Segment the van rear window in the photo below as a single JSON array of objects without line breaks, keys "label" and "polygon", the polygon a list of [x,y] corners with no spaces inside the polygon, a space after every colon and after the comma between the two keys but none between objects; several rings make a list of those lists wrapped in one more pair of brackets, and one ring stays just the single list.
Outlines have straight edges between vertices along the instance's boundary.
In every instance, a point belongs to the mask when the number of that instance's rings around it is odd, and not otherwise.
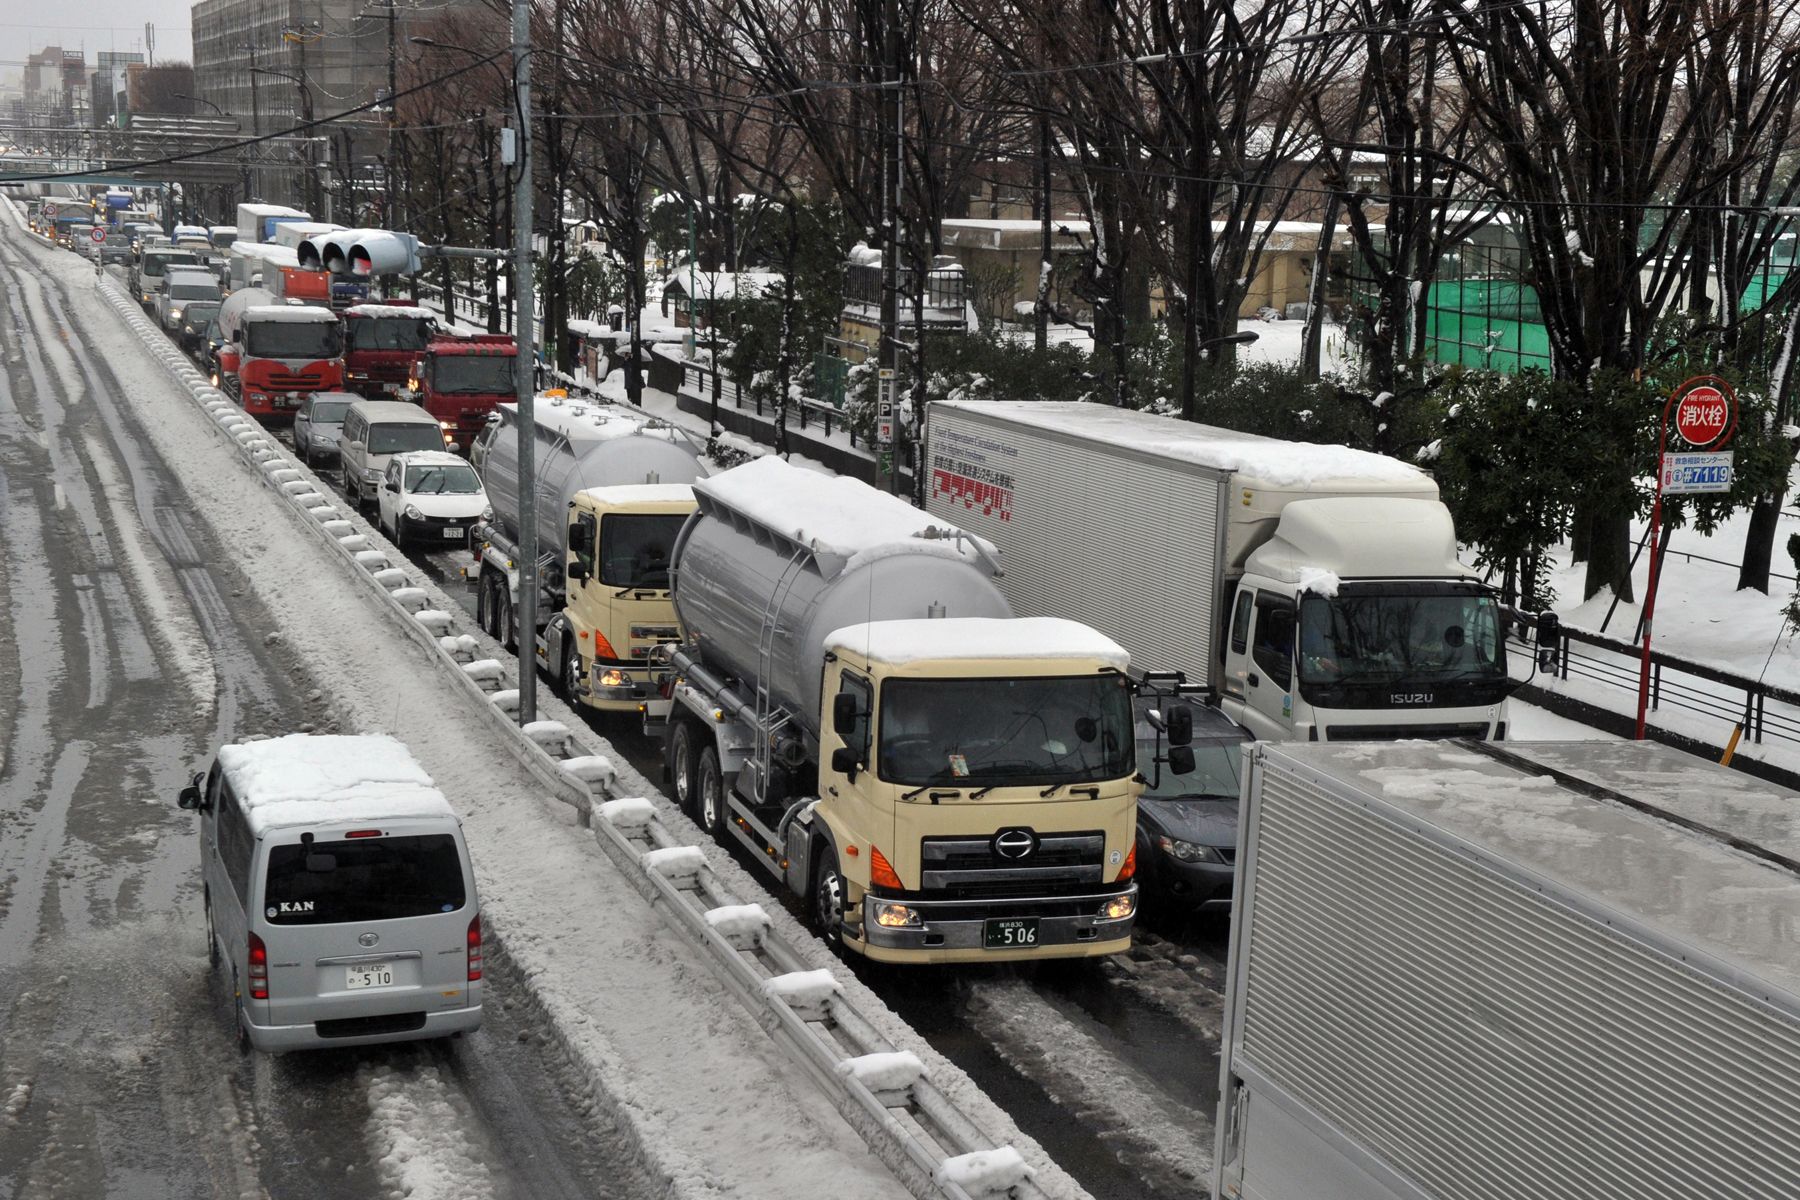
[{"label": "van rear window", "polygon": [[454,837],[444,834],[312,842],[311,846],[294,844],[271,847],[267,872],[264,913],[269,922],[280,925],[314,925],[388,920],[451,912],[463,907],[466,898],[462,869]]}]

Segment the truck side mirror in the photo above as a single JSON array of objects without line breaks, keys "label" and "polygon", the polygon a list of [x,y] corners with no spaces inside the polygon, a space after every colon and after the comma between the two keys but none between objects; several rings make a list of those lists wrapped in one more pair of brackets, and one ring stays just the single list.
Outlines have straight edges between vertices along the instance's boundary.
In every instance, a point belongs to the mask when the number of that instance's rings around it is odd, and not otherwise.
[{"label": "truck side mirror", "polygon": [[568,580],[578,582],[587,580],[590,576],[587,567],[577,559],[568,563],[565,570],[565,576]]},{"label": "truck side mirror", "polygon": [[862,712],[856,696],[848,692],[840,692],[833,699],[833,730],[838,736],[847,740],[856,731]]},{"label": "truck side mirror", "polygon": [[[1191,706],[1184,704],[1171,705],[1165,716],[1166,734],[1172,747],[1186,747],[1191,743],[1193,735],[1193,712]],[[1193,755],[1189,752],[1190,762]]]},{"label": "truck side mirror", "polygon": [[1196,756],[1192,747],[1186,744],[1171,746],[1165,760],[1171,772],[1176,775],[1189,775],[1196,769]]},{"label": "truck side mirror", "polygon": [[835,749],[832,753],[830,763],[832,771],[845,776],[853,782],[860,765],[857,751],[846,746]]}]

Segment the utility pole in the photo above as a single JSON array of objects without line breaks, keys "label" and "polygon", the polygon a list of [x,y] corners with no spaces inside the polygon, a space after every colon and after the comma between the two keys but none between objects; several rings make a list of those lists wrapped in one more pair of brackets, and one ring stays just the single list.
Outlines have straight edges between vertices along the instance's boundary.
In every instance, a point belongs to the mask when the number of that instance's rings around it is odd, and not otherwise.
[{"label": "utility pole", "polygon": [[387,39],[387,81],[388,95],[386,160],[384,166],[384,188],[383,221],[387,227],[395,229],[404,228],[397,218],[395,180],[396,165],[397,79],[397,47],[396,0],[388,0]]},{"label": "utility pole", "polygon": [[[248,52],[250,64],[249,76],[253,125],[252,136],[258,138],[262,135],[257,83],[256,45],[252,42],[247,42],[240,47]],[[262,177],[260,167],[255,174],[254,195],[250,194],[250,174],[246,174],[247,201],[259,198],[262,192]],[[260,155],[261,151],[258,147],[251,152]]]},{"label": "utility pole", "polygon": [[[518,411],[519,487],[523,511],[532,512],[536,494],[534,395],[534,295],[531,254],[534,219],[531,138],[530,65],[530,0],[512,0],[512,60],[514,72],[517,170],[514,197],[514,268],[516,364],[515,392]],[[520,522],[520,545],[518,617],[520,724],[536,720],[538,561],[537,530],[535,519]]]},{"label": "utility pole", "polygon": [[880,343],[878,353],[876,488],[898,494],[900,487],[895,435],[897,390],[899,375],[899,226],[900,186],[904,166],[903,113],[901,106],[900,36],[897,0],[885,0],[883,7],[882,55],[884,138],[882,172],[882,229],[883,245]]}]

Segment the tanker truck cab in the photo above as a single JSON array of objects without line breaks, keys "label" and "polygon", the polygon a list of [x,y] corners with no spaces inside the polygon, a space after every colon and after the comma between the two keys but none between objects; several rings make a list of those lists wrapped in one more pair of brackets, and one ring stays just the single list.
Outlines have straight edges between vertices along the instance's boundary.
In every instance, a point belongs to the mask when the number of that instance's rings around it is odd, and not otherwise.
[{"label": "tanker truck cab", "polygon": [[563,611],[551,620],[546,639],[547,660],[561,664],[559,678],[566,692],[597,709],[633,713],[658,694],[659,681],[649,669],[648,658],[655,646],[680,639],[670,599],[670,568],[674,545],[695,504],[691,486],[672,484],[640,484],[579,491],[570,503],[565,569],[566,587]]},{"label": "tanker truck cab", "polygon": [[1122,648],[1084,625],[1058,619],[946,618],[879,622],[840,629],[828,638],[823,682],[830,709],[820,776],[822,801],[805,824],[822,827],[803,847],[789,837],[789,871],[804,876],[816,856],[818,919],[828,920],[835,900],[844,946],[880,961],[953,962],[1117,953],[1128,949],[1136,904],[1134,826],[1138,791],[1129,661]]},{"label": "tanker truck cab", "polygon": [[1415,498],[1339,496],[1284,504],[1276,532],[1247,556],[1231,602],[1220,707],[1259,739],[1348,740],[1457,737],[1504,739],[1503,702],[1518,685],[1507,673],[1501,607],[1493,591],[1458,561],[1454,531],[1444,506]]},{"label": "tanker truck cab", "polygon": [[1079,623],[1057,618],[1017,619],[994,581],[1000,567],[989,544],[852,478],[823,476],[768,456],[694,483],[697,507],[674,550],[673,598],[684,641],[658,654],[673,670],[665,763],[675,798],[721,844],[738,844],[804,902],[817,928],[840,949],[885,961],[914,963],[1088,956],[1118,952],[1127,946],[1136,906],[1134,844],[1137,783],[1128,656],[1113,640]]}]

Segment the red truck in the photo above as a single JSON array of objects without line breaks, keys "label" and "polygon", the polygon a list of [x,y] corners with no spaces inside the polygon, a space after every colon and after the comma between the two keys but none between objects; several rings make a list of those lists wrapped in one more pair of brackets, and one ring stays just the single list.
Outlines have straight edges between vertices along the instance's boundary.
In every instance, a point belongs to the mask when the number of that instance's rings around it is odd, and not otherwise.
[{"label": "red truck", "polygon": [[517,347],[511,335],[483,334],[460,337],[440,334],[430,339],[414,362],[405,390],[396,397],[418,403],[438,419],[445,434],[465,456],[497,405],[516,400]]},{"label": "red truck", "polygon": [[238,400],[244,411],[266,422],[288,423],[305,398],[315,392],[341,389],[343,379],[342,330],[337,316],[327,308],[281,301],[263,289],[248,288],[235,292],[222,306],[218,320],[224,340],[218,358],[221,386]]},{"label": "red truck", "polygon": [[344,310],[346,388],[371,399],[387,399],[407,388],[412,370],[437,331],[436,316],[429,311],[403,302],[357,304]]}]

